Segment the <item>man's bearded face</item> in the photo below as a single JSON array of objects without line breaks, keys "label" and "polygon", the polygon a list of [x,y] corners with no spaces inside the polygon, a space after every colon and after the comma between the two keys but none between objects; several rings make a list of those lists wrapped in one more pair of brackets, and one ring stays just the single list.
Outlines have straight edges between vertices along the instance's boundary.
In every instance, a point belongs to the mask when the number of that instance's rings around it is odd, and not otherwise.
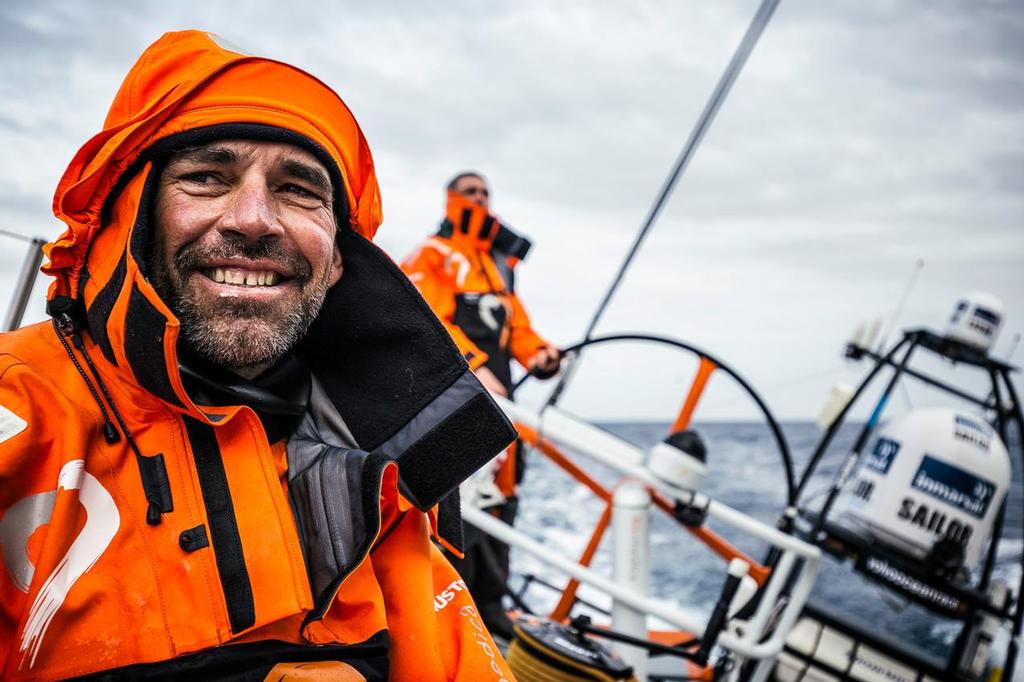
[{"label": "man's bearded face", "polygon": [[152,261],[153,285],[181,322],[181,336],[186,346],[198,355],[249,378],[274,364],[300,341],[319,312],[328,289],[340,278],[342,267],[335,236],[337,228],[333,208],[333,192],[327,170],[309,151],[288,144],[230,140],[184,150],[171,157],[160,177],[156,206],[157,239]]}]

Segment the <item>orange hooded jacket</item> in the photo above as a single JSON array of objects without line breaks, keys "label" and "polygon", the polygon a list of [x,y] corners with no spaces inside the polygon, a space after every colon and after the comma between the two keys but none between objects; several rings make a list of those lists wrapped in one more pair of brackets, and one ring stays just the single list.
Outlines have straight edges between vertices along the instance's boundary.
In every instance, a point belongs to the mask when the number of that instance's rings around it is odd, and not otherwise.
[{"label": "orange hooded jacket", "polygon": [[525,367],[537,351],[551,345],[533,330],[527,312],[508,281],[510,272],[518,263],[513,257],[505,257],[505,263],[498,263],[492,253],[493,243],[501,228],[500,222],[483,207],[454,191],[448,191],[445,219],[437,235],[431,237],[402,263],[403,269],[448,330],[456,344],[473,369],[486,365],[508,386],[511,382],[509,355]]},{"label": "orange hooded jacket", "polygon": [[[202,31],[168,33],[141,55],[115,98],[103,130],[81,148],[58,185],[53,208],[68,230],[47,248],[51,323],[40,323],[0,336],[0,536],[5,568],[0,574],[0,667],[4,679],[55,679],[109,672],[131,677],[205,679],[321,673],[334,679],[495,680],[512,679],[460,580],[430,538],[457,552],[460,536],[456,501],[449,494],[462,479],[515,436],[420,296],[388,257],[370,242],[381,220],[380,198],[369,149],[351,113],[332,90],[293,66],[243,54]],[[212,402],[194,397],[177,355],[178,321],[148,282],[146,256],[152,237],[150,210],[163,158],[173,149],[226,138],[269,140],[302,146],[318,157],[333,175],[344,276],[328,294],[320,315],[295,353],[323,389],[323,406],[343,420],[359,449],[346,450],[318,444],[320,461],[344,455],[350,484],[315,495],[293,496],[304,472],[290,471],[292,440],[271,440],[257,410],[242,401]],[[328,521],[347,528],[349,554],[315,558],[309,538],[324,529],[302,527],[302,505],[329,507]]]}]

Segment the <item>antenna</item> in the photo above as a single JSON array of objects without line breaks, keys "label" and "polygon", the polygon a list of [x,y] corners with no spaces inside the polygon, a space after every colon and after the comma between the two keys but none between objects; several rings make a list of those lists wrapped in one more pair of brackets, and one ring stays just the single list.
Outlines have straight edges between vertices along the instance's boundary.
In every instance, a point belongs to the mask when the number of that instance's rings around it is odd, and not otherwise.
[{"label": "antenna", "polygon": [[876,349],[876,353],[880,354],[884,351],[890,335],[895,328],[897,321],[903,310],[911,292],[924,266],[924,260],[919,258],[916,263],[902,296],[886,326],[886,330],[881,339]]}]

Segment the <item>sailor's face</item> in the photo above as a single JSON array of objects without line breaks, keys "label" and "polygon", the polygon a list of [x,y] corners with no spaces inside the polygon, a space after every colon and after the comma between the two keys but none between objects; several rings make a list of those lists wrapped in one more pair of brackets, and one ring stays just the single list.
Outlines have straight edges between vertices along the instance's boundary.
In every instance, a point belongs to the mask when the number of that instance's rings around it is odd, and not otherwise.
[{"label": "sailor's face", "polygon": [[481,178],[474,176],[464,176],[457,181],[454,190],[466,197],[470,200],[485,208],[489,208],[489,189],[486,182]]},{"label": "sailor's face", "polygon": [[300,340],[319,311],[327,291],[341,277],[342,263],[337,245],[332,188],[327,170],[312,154],[296,146],[280,143],[227,140],[179,151],[169,160],[160,177],[156,206],[157,235],[153,267],[153,284],[180,320],[182,337],[191,349],[212,362],[252,377],[278,360]]}]

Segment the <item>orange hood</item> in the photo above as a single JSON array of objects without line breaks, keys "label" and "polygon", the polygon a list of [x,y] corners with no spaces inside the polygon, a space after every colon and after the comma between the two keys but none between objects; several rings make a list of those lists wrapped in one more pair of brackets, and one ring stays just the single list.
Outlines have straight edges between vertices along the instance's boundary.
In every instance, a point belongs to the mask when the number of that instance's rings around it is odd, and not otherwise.
[{"label": "orange hood", "polygon": [[449,190],[447,194],[447,201],[445,218],[441,225],[440,235],[448,238],[463,249],[474,249],[482,251],[489,251],[500,226],[498,219],[482,206],[455,191]]},{"label": "orange hood", "polygon": [[100,225],[104,207],[118,183],[143,152],[162,139],[185,132],[225,124],[254,124],[289,131],[314,143],[332,173],[348,215],[339,215],[339,226],[348,222],[356,232],[371,240],[382,220],[381,200],[369,147],[350,110],[335,92],[313,76],[290,65],[261,57],[250,57],[226,45],[216,35],[192,30],[165,34],[143,53],[126,77],[111,106],[102,131],[87,142],[74,157],[58,185],[52,206],[55,214],[69,228],[45,249],[50,261],[42,270],[56,278],[48,297],[78,298],[79,280],[86,254]]}]

